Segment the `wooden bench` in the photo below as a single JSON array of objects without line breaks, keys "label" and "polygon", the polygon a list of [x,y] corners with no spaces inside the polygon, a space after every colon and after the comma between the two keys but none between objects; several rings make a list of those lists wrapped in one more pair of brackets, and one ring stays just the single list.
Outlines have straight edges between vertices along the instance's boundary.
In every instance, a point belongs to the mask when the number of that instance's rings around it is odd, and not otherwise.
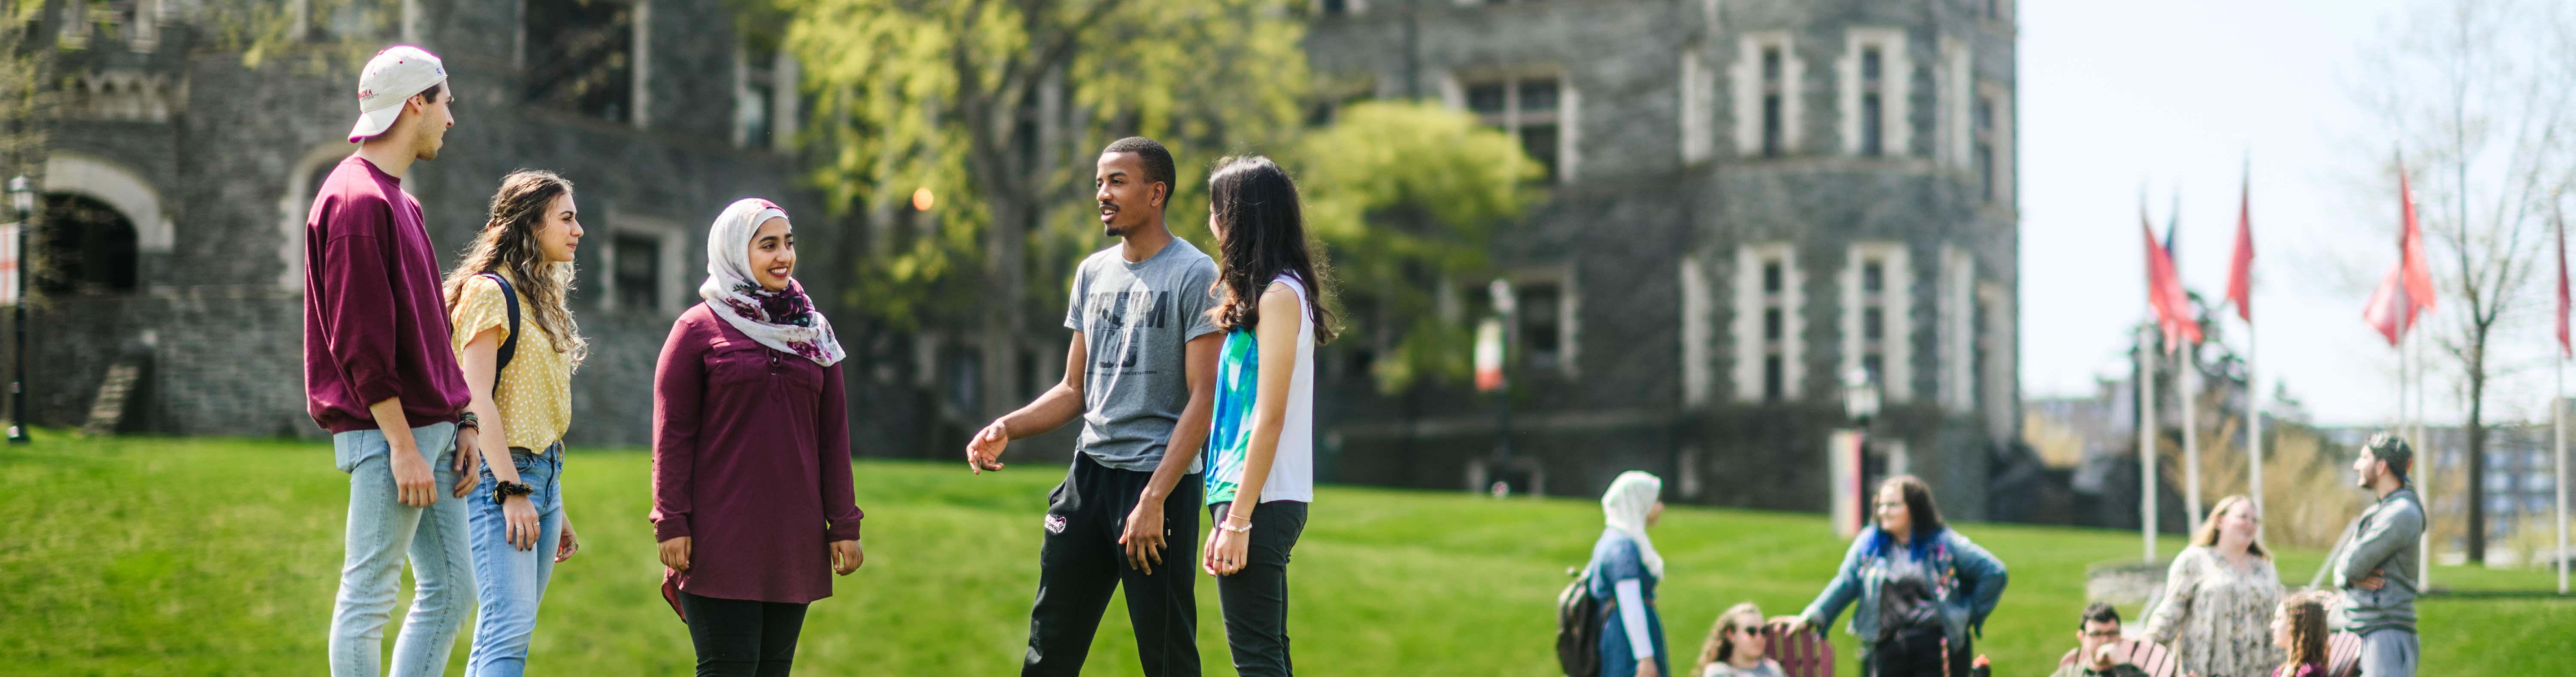
[{"label": "wooden bench", "polygon": [[1780,664],[1786,677],[1833,677],[1835,669],[1834,649],[1822,633],[1816,631],[1784,633],[1781,625],[1767,625],[1764,629],[1768,657]]},{"label": "wooden bench", "polygon": [[[2153,642],[2137,640],[2124,640],[2115,645],[2115,662],[2135,665],[2152,677],[2180,677],[2179,666],[2169,649]],[[2077,665],[2084,660],[2080,647],[2068,651],[2061,659],[2059,666]]]},{"label": "wooden bench", "polygon": [[2359,671],[2359,658],[2362,646],[2361,638],[2355,633],[2341,631],[2330,633],[2327,645],[2327,654],[2326,677],[2355,677]]}]

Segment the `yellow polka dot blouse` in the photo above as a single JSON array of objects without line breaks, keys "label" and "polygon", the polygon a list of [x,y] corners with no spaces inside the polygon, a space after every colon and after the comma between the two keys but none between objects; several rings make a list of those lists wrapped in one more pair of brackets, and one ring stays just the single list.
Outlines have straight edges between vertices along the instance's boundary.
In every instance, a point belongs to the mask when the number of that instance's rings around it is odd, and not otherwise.
[{"label": "yellow polka dot blouse", "polygon": [[[502,370],[493,394],[508,446],[541,451],[562,438],[570,423],[569,377],[571,372],[570,355],[556,350],[552,339],[535,319],[534,305],[520,292],[519,338],[512,361]],[[468,281],[452,315],[452,348],[458,352],[461,365],[464,347],[480,332],[498,327],[506,334],[508,314],[499,286],[488,278],[478,276]]]}]

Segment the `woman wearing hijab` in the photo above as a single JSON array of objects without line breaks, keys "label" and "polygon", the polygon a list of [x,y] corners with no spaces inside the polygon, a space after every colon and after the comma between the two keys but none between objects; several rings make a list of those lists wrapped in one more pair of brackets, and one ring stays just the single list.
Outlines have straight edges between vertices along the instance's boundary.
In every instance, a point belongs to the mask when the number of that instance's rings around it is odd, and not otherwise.
[{"label": "woman wearing hijab", "polygon": [[2007,582],[2005,564],[1942,522],[1928,485],[1913,476],[1900,475],[1883,481],[1873,503],[1877,523],[1859,533],[1832,581],[1800,615],[1779,620],[1792,632],[1828,626],[1841,612],[1857,603],[1848,629],[1862,641],[1862,674],[1877,677],[1937,677],[1969,674],[1974,639],[1997,604]]},{"label": "woman wearing hijab", "polygon": [[766,200],[744,199],[726,208],[710,229],[707,279],[698,290],[705,302],[680,315],[662,351],[656,372],[652,519],[666,573],[663,593],[690,628],[699,676],[787,676],[807,604],[832,594],[829,573],[847,575],[861,566],[860,512],[854,502],[842,372],[843,351],[830,326],[792,276],[796,263],[794,234],[784,211]]},{"label": "woman wearing hijab", "polygon": [[1603,601],[1599,645],[1600,677],[1657,677],[1670,674],[1663,628],[1654,606],[1656,587],[1664,574],[1663,562],[1645,531],[1658,521],[1664,506],[1660,501],[1661,480],[1654,475],[1640,471],[1628,471],[1616,477],[1602,499],[1606,525],[1587,566],[1590,595]]}]

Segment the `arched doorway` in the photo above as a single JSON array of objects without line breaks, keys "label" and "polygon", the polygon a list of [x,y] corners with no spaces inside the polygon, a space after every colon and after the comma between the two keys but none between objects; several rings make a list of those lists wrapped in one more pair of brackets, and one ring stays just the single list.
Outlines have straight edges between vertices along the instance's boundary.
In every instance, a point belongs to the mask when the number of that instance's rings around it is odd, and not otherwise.
[{"label": "arched doorway", "polygon": [[42,198],[44,214],[31,244],[37,257],[30,271],[35,278],[32,287],[45,294],[83,294],[132,292],[138,285],[138,236],[133,222],[108,203],[89,196],[65,193],[49,193]]}]

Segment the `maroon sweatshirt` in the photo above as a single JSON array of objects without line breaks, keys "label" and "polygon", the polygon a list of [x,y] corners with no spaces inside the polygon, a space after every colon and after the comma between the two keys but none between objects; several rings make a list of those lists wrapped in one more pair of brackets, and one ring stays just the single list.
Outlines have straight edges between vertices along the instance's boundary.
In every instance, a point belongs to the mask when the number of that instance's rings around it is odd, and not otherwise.
[{"label": "maroon sweatshirt", "polygon": [[831,596],[829,541],[858,540],[863,512],[855,506],[842,369],[758,344],[700,303],[678,318],[658,359],[655,390],[652,520],[656,541],[692,537],[690,571],[666,573],[666,584],[703,597],[803,604]]},{"label": "maroon sweatshirt", "polygon": [[343,160],[324,181],[309,213],[305,241],[305,374],[309,413],[318,425],[333,432],[378,429],[368,405],[399,396],[408,423],[414,427],[457,421],[471,396],[449,345],[450,328],[441,293],[441,273],[419,203],[401,189],[400,180],[355,155]]}]

